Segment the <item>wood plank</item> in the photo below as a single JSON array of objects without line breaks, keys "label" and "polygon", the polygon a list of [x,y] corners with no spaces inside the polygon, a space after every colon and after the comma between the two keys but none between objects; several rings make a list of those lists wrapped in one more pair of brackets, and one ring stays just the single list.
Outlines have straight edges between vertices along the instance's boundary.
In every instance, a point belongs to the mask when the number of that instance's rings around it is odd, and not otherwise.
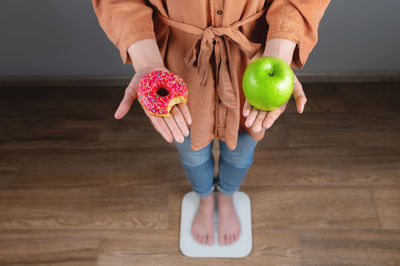
[{"label": "wood plank", "polygon": [[114,117],[105,119],[106,124],[101,133],[99,139],[99,146],[106,148],[126,149],[127,148],[145,148],[162,149],[166,148],[173,149],[177,149],[173,143],[168,143],[155,129],[152,125],[150,119],[145,114],[136,101],[133,105],[133,109],[123,118],[117,121]]},{"label": "wood plank", "polygon": [[179,249],[179,232],[176,230],[169,230],[165,231],[109,231],[105,232],[102,238],[98,262],[98,266],[109,265],[117,266],[128,265],[199,265],[265,265],[265,261],[270,265],[302,265],[302,258],[298,236],[296,232],[290,231],[265,231],[254,234],[253,244],[253,248],[251,252],[247,257],[241,258],[192,258],[184,256]]},{"label": "wood plank", "polygon": [[17,167],[14,161],[12,161],[6,160],[6,156],[4,153],[0,151],[0,189],[14,187],[17,177]]},{"label": "wood plank", "polygon": [[2,214],[0,218],[0,229],[97,229],[148,229],[161,230],[167,228],[167,219],[168,193],[167,188],[150,186],[116,187],[83,187],[66,189],[46,188],[18,189],[0,190],[0,210]]},{"label": "wood plank", "polygon": [[0,189],[6,188],[10,188],[15,186],[16,178],[16,173],[15,175],[16,170],[15,168],[6,166],[0,166]]},{"label": "wood plank", "polygon": [[0,128],[0,149],[26,149],[49,148],[78,148],[87,147],[89,148],[98,146],[98,141],[100,133],[105,124],[102,120],[94,119],[89,120],[66,118],[28,118],[24,117],[12,118],[6,118],[0,117],[0,124],[5,125]]},{"label": "wood plank", "polygon": [[[28,152],[23,150],[15,150],[7,152],[3,152],[2,161],[0,165],[4,163],[4,167],[9,168],[8,173],[14,176],[14,180],[10,181],[18,188],[55,187],[105,186],[156,185],[170,185],[189,184],[180,161],[178,153],[175,149],[159,149],[156,158],[153,149],[126,149],[122,150],[106,149],[61,149],[48,149],[33,149]],[[6,186],[5,180],[3,179],[0,186]],[[12,165],[14,170],[11,169]]]},{"label": "wood plank", "polygon": [[400,128],[400,122],[397,112],[374,112],[367,115],[360,113],[305,113],[298,117],[298,115],[290,114],[286,116],[289,132],[289,147],[312,147],[317,146],[321,147],[334,146],[352,146],[375,147],[400,147],[400,140],[399,136]]},{"label": "wood plank", "polygon": [[100,231],[92,230],[87,231],[83,230],[12,230],[6,231],[2,230],[0,233],[0,265],[44,265],[71,266],[75,265],[84,266],[95,266],[97,261],[98,250],[100,243]]},{"label": "wood plank", "polygon": [[252,219],[253,230],[257,231],[268,229],[314,229],[325,228],[338,229],[371,228],[375,229],[379,228],[379,221],[368,189],[341,187],[294,187],[242,186],[241,190],[247,193],[251,199],[252,205],[253,221]]},{"label": "wood plank", "polygon": [[391,82],[400,82],[400,71],[364,72],[351,72],[347,71],[341,72],[331,72],[333,71],[325,72],[298,72],[295,70],[297,76],[301,82],[313,82],[336,83],[361,83],[366,84],[370,82],[378,82],[382,83]]},{"label": "wood plank", "polygon": [[386,229],[400,229],[400,187],[387,187],[383,188],[375,187],[372,190],[380,220],[383,228]]},{"label": "wood plank", "polygon": [[345,106],[347,111],[352,112],[374,113],[377,112],[381,113],[383,112],[387,112],[391,113],[400,111],[400,83],[394,83],[388,82],[386,83],[367,83],[345,84],[339,84],[337,85],[340,91],[343,96]]},{"label": "wood plank", "polygon": [[191,191],[193,191],[191,185],[184,185],[180,186],[169,187],[168,200],[169,204],[168,205],[168,230],[174,230],[179,232],[180,228],[181,203],[182,203],[183,196],[187,193]]},{"label": "wood plank", "polygon": [[316,265],[320,266],[329,265],[378,265],[382,266],[387,265],[400,265],[400,232],[391,230],[311,230],[309,231],[301,231],[300,234],[302,249],[304,256],[304,265]]},{"label": "wood plank", "polygon": [[257,146],[255,150],[253,163],[242,183],[244,185],[400,185],[400,148],[396,147],[366,147],[344,146],[310,147],[272,148]]},{"label": "wood plank", "polygon": [[62,88],[58,87],[38,88],[30,88],[21,87],[17,88],[2,88],[2,97],[0,97],[0,117],[17,118],[22,116],[27,119],[33,117],[38,118],[60,118],[91,119],[108,117],[112,117],[122,98],[124,90],[123,88],[87,88],[83,87],[77,88]]}]

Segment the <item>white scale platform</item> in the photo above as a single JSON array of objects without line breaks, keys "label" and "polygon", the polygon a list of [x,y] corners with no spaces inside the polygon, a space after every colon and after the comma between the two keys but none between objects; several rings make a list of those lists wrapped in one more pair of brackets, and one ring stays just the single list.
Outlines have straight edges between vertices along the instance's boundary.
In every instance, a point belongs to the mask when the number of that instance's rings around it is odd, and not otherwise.
[{"label": "white scale platform", "polygon": [[214,244],[210,246],[207,244],[199,244],[194,238],[191,233],[191,225],[198,208],[200,201],[200,199],[194,191],[186,193],[182,200],[180,232],[180,249],[183,254],[189,257],[212,257],[239,258],[248,256],[252,249],[252,238],[251,205],[250,199],[246,193],[237,190],[233,196],[233,202],[241,224],[241,233],[238,239],[233,244],[227,245],[218,245],[218,222],[219,220],[217,208],[218,204],[217,200],[217,192],[214,191],[215,204],[216,208],[214,210]]}]

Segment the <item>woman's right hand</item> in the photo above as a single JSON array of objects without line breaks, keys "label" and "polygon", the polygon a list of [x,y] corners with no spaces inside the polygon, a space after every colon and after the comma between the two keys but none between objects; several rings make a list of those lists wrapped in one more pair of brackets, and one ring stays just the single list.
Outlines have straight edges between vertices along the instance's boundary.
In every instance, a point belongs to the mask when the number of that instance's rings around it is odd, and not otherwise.
[{"label": "woman's right hand", "polygon": [[[184,137],[188,137],[189,133],[188,126],[191,126],[191,117],[186,102],[172,106],[169,117],[159,117],[151,114],[143,108],[145,113],[149,118],[153,126],[167,142],[171,143],[175,140],[176,142],[181,143],[184,141]],[[169,71],[165,66],[153,66],[141,70],[136,73],[135,74],[127,87],[123,98],[114,116],[117,119],[121,119],[127,114],[131,107],[133,102],[137,97],[137,90],[140,79],[146,74],[156,70]]]}]

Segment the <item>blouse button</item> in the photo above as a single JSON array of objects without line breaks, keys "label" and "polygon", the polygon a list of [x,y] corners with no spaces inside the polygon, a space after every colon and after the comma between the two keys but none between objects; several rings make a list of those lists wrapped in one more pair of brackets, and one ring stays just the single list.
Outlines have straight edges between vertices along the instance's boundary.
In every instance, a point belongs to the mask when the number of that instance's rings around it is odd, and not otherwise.
[{"label": "blouse button", "polygon": [[220,15],[224,12],[221,10],[217,10],[217,14]]}]

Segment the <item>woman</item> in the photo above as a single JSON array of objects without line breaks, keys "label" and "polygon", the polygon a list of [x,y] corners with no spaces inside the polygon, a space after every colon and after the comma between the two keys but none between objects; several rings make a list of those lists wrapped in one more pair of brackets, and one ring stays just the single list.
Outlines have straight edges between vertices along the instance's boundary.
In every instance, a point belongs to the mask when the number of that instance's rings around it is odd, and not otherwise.
[{"label": "woman", "polygon": [[[318,25],[330,0],[265,0],[184,0],[92,0],[95,11],[101,26],[109,38],[119,50],[124,64],[132,63],[135,73],[115,114],[116,119],[122,118],[129,110],[136,95],[137,84],[144,74],[159,69],[169,71],[181,76],[188,86],[188,103],[174,106],[171,110],[172,116],[165,118],[152,116],[145,111],[154,127],[165,140],[176,145],[186,174],[200,198],[200,205],[193,222],[191,233],[198,243],[212,245],[214,241],[213,214],[214,206],[213,193],[214,187],[218,189],[219,228],[218,241],[220,245],[228,245],[234,243],[240,235],[240,223],[233,204],[232,195],[238,189],[252,162],[254,148],[259,140],[263,138],[265,130],[269,128],[285,109],[286,104],[271,112],[260,111],[250,105],[245,98],[241,84],[244,71],[250,62],[262,56],[274,56],[282,59],[295,68],[302,68],[316,43]],[[294,95],[298,113],[303,112],[306,99],[301,85],[295,77]],[[211,151],[214,138],[219,138],[220,144],[219,175],[214,179],[214,163]]]}]

